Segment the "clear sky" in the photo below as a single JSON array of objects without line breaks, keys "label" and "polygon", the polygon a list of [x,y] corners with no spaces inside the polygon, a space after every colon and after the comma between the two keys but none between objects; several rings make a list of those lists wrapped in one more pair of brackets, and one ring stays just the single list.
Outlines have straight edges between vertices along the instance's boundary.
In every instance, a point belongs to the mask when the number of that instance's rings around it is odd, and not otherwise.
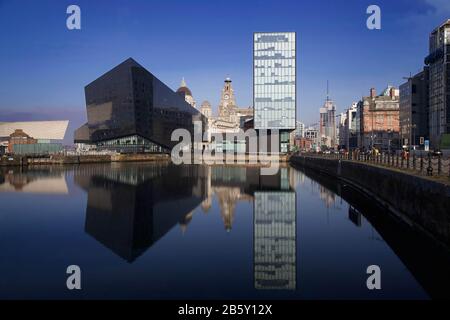
[{"label": "clear sky", "polygon": [[[309,125],[318,121],[318,108],[325,102],[326,80],[330,80],[330,97],[336,101],[338,111],[342,111],[355,101],[368,94],[370,87],[376,87],[378,93],[389,84],[398,86],[406,75],[420,71],[428,49],[428,36],[430,31],[450,16],[450,0],[316,0],[312,1],[286,0],[189,0],[126,0],[57,0],[49,1],[0,0],[0,121],[21,120],[68,119],[72,121],[67,140],[72,140],[73,129],[85,122],[84,86],[127,58],[132,57],[175,91],[184,76],[198,104],[208,99],[216,109],[224,78],[228,76],[232,78],[238,106],[252,105],[252,33],[256,31],[296,31],[298,44],[298,119]],[[66,27],[66,7],[74,3],[81,7],[82,30],[69,31]],[[382,29],[370,31],[366,27],[366,8],[372,4],[380,5],[382,12]]]}]

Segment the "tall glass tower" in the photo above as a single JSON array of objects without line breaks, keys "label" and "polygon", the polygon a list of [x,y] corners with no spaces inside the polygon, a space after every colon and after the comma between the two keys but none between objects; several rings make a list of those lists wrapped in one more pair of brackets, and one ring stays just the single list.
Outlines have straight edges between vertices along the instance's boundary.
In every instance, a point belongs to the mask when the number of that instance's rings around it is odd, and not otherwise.
[{"label": "tall glass tower", "polygon": [[259,33],[254,33],[253,65],[254,69],[253,73],[254,77],[253,85],[254,105],[254,126],[256,130],[267,129],[275,129],[280,130],[280,152],[287,152],[289,147],[289,133],[296,129],[296,36],[295,32],[279,32]]}]

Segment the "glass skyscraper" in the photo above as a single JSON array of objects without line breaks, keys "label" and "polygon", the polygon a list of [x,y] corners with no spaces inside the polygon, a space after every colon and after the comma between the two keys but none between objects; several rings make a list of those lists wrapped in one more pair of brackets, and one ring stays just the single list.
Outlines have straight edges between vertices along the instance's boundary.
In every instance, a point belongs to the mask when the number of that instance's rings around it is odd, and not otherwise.
[{"label": "glass skyscraper", "polygon": [[254,125],[255,129],[275,129],[280,130],[281,140],[281,152],[286,152],[287,145],[289,141],[289,131],[295,130],[296,126],[296,32],[284,32],[262,33],[254,33],[253,65],[254,69],[253,73],[254,77],[253,85],[254,105]]}]

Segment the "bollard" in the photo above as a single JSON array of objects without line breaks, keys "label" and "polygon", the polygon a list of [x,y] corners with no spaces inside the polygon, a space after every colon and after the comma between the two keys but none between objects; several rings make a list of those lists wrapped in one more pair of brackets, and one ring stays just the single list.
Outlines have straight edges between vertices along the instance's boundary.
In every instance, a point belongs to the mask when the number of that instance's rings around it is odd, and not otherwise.
[{"label": "bollard", "polygon": [[413,170],[416,171],[416,156],[414,153],[413,158]]}]

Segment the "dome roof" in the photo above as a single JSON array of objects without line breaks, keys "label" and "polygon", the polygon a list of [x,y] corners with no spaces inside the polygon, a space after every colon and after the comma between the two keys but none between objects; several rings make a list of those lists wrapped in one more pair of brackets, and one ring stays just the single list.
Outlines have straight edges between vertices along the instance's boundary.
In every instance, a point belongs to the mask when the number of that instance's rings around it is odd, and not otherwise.
[{"label": "dome roof", "polygon": [[192,96],[192,92],[191,91],[187,86],[185,81],[183,77],[180,86],[176,92],[179,93],[184,93],[185,96]]},{"label": "dome roof", "polygon": [[181,87],[175,92],[180,93],[184,93],[184,95],[188,96],[192,96],[192,92],[191,91],[188,87]]}]

